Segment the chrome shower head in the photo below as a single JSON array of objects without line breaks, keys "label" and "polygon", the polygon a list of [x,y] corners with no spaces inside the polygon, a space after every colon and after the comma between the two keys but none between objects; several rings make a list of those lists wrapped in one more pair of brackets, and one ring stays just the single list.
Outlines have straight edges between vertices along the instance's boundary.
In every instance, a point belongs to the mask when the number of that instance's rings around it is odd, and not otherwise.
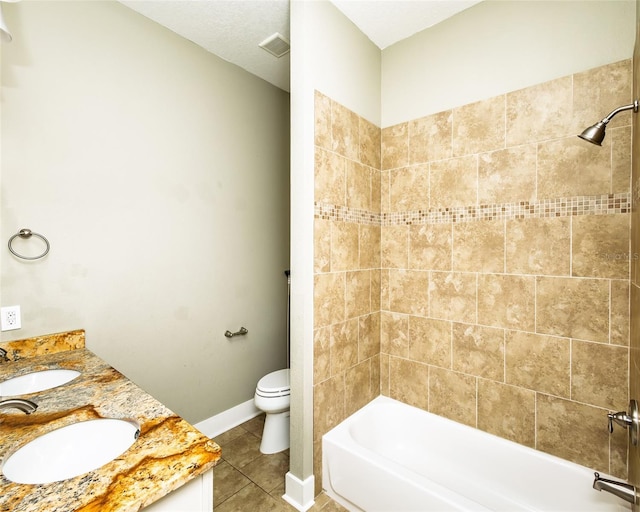
[{"label": "chrome shower head", "polygon": [[637,99],[632,104],[623,106],[618,108],[613,111],[602,120],[590,127],[584,130],[578,137],[584,140],[599,146],[601,146],[605,136],[606,127],[610,120],[618,113],[627,110],[633,109],[634,112],[638,113],[639,103]]},{"label": "chrome shower head", "polygon": [[592,126],[584,130],[578,137],[582,139],[597,145],[601,146],[604,138],[606,134],[606,124],[604,121],[600,121]]}]

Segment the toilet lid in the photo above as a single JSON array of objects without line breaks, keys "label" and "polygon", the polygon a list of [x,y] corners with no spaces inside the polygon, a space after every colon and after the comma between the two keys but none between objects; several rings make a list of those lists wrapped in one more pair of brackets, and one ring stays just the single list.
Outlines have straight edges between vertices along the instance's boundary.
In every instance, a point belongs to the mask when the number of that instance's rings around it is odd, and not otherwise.
[{"label": "toilet lid", "polygon": [[289,369],[282,369],[268,374],[260,379],[257,385],[257,391],[263,394],[276,394],[278,395],[289,394],[290,390],[290,378]]}]

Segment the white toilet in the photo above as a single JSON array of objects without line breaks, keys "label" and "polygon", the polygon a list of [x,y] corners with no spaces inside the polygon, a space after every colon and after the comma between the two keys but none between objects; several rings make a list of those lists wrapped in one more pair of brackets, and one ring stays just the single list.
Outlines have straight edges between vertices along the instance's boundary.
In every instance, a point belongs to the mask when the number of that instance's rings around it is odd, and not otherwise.
[{"label": "white toilet", "polygon": [[257,385],[254,397],[255,406],[266,414],[260,450],[264,454],[273,454],[289,448],[290,390],[290,369],[282,369],[268,374],[260,379]]}]

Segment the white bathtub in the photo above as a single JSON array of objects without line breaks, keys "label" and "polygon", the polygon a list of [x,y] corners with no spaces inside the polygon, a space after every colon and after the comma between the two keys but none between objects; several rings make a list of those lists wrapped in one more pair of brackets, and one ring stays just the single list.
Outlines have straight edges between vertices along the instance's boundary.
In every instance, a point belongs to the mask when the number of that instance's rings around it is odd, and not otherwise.
[{"label": "white bathtub", "polygon": [[381,395],[323,436],[323,486],[328,495],[351,511],[386,512],[502,511],[607,512],[629,511],[632,507],[620,498],[593,489],[593,470],[446,419]]}]

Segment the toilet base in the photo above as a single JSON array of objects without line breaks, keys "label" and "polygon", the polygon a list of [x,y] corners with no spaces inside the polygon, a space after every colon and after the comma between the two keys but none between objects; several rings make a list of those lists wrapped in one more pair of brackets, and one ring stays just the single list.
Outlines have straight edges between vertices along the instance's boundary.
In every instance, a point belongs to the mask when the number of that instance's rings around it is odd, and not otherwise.
[{"label": "toilet base", "polygon": [[262,435],[262,440],[260,446],[260,452],[264,454],[272,454],[280,452],[289,448],[290,444],[290,410],[284,412],[275,414],[266,414],[264,427]]}]

